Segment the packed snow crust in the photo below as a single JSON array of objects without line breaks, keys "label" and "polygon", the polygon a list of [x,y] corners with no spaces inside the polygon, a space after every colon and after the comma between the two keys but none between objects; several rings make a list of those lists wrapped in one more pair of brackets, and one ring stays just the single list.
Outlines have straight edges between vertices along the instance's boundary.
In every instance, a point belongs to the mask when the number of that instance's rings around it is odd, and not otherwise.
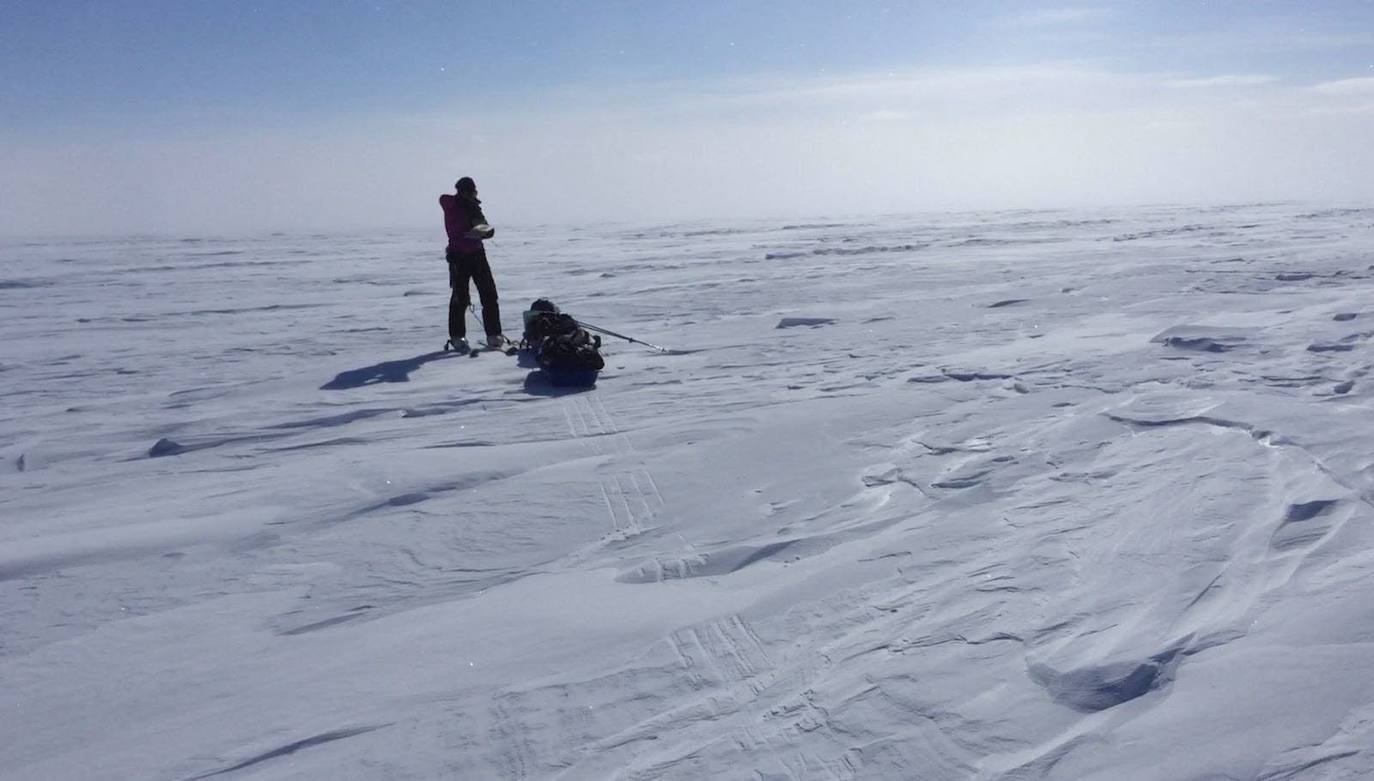
[{"label": "packed snow crust", "polygon": [[523,358],[443,354],[447,289],[441,249],[429,233],[6,243],[0,292],[0,779],[402,778],[1115,779],[1365,778],[1374,766],[1374,209],[1250,206],[974,213],[824,223],[506,228],[489,245],[510,336],[527,302],[545,296],[587,322],[690,353],[667,355],[607,337],[607,368],[591,391],[550,387]]}]

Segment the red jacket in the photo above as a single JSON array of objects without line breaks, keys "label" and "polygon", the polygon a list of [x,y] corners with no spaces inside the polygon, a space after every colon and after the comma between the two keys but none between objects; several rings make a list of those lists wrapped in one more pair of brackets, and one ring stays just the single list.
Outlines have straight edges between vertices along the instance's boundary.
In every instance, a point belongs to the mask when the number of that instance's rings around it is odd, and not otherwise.
[{"label": "red jacket", "polygon": [[482,240],[475,238],[471,238],[467,234],[475,225],[488,223],[477,199],[459,198],[452,194],[444,194],[439,197],[439,202],[444,214],[444,219],[448,240],[448,251],[463,253],[477,252],[482,249]]}]

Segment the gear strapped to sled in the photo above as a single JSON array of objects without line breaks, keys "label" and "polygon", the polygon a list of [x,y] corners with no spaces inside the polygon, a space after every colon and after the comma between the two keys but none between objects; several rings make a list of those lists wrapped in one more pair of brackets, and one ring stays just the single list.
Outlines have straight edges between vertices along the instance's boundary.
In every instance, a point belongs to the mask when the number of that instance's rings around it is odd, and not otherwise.
[{"label": "gear strapped to sled", "polygon": [[589,333],[571,316],[558,310],[557,306],[547,299],[537,299],[524,314],[525,329],[520,349],[534,352],[536,361],[554,385],[588,385],[595,382],[596,375],[604,366],[604,360],[600,354],[601,338]]}]

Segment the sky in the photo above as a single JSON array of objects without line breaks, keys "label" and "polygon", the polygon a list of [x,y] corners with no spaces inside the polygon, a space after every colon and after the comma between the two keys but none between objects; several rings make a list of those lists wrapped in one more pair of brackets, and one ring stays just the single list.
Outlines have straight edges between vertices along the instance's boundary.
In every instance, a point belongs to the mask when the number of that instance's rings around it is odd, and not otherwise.
[{"label": "sky", "polygon": [[0,234],[28,236],[145,233],[225,235],[284,230],[369,230],[440,225],[436,198],[464,174],[476,178],[492,222],[558,224],[874,214],[981,208],[1085,208],[1143,203],[1374,202],[1374,0],[1112,3],[783,1],[419,2],[300,0],[261,3],[202,0],[0,0]]}]

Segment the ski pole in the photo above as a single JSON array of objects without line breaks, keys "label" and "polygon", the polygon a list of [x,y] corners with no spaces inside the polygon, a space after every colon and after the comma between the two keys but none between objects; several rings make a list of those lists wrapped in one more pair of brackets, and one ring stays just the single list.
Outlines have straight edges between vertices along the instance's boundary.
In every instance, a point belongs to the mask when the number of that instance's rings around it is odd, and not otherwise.
[{"label": "ski pole", "polygon": [[663,353],[675,353],[679,351],[646,342],[638,339],[614,332],[604,328],[580,321],[576,321],[579,326],[591,331],[623,339],[627,341],[645,346]]}]

